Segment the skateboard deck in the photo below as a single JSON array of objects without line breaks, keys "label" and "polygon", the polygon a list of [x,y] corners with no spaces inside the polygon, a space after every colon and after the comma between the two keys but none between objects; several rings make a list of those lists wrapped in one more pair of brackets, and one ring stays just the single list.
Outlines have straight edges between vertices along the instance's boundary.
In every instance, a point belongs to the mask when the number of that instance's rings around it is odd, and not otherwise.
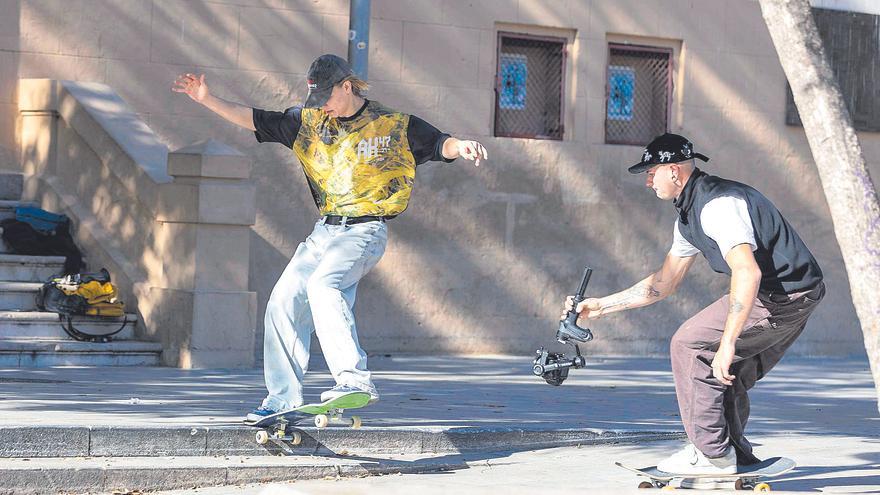
[{"label": "skateboard deck", "polygon": [[658,470],[656,466],[652,466],[638,469],[627,466],[619,462],[615,462],[616,465],[651,480],[640,483],[639,488],[664,488],[670,485],[674,480],[690,480],[711,479],[735,484],[734,488],[738,490],[749,489],[759,492],[770,492],[770,485],[760,479],[781,475],[795,468],[796,464],[793,460],[782,457],[774,457],[752,465],[740,466],[736,474],[689,475],[670,473]]},{"label": "skateboard deck", "polygon": [[370,396],[367,392],[354,392],[320,403],[306,404],[291,410],[268,417],[261,421],[250,425],[260,428],[256,435],[256,442],[261,445],[266,444],[269,440],[284,441],[297,445],[301,442],[301,434],[297,431],[289,431],[291,424],[290,417],[299,413],[315,415],[314,423],[317,428],[324,428],[331,424],[338,424],[352,427],[356,429],[360,427],[362,423],[360,417],[354,416],[348,419],[343,419],[343,410],[361,408],[369,404]]}]

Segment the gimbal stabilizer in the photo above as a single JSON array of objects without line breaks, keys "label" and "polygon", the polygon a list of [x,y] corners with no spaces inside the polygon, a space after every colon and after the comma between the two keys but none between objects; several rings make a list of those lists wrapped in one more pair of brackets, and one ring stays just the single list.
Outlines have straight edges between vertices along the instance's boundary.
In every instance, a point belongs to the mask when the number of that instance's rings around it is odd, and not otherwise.
[{"label": "gimbal stabilizer", "polygon": [[580,352],[579,347],[575,341],[584,343],[593,340],[592,332],[588,329],[577,326],[578,314],[576,310],[577,304],[584,300],[584,294],[592,273],[592,269],[586,266],[580,286],[574,297],[574,304],[572,310],[568,311],[565,319],[560,321],[556,336],[557,342],[574,346],[575,356],[570,359],[566,359],[564,353],[549,352],[543,347],[536,351],[537,355],[533,362],[533,373],[544,378],[547,383],[556,386],[560,386],[567,377],[570,368],[583,368],[587,362]]}]

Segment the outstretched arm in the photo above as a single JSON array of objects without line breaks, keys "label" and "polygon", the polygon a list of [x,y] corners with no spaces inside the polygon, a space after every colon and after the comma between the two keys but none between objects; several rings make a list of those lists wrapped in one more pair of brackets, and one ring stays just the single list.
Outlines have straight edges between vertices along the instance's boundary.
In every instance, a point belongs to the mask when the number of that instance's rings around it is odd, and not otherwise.
[{"label": "outstretched arm", "polygon": [[444,141],[442,148],[442,155],[448,159],[454,159],[461,157],[465,159],[474,161],[475,166],[479,166],[481,160],[486,160],[488,157],[486,149],[477,141],[469,140],[461,140],[451,137]]},{"label": "outstretched arm", "polygon": [[[695,256],[683,257],[668,254],[663,264],[659,270],[629,288],[602,298],[588,298],[578,304],[577,311],[581,318],[594,319],[610,313],[641,307],[656,303],[675,292],[696,258]],[[566,302],[566,311],[570,310],[573,302],[570,296]]]},{"label": "outstretched arm", "polygon": [[211,94],[206,83],[204,73],[198,76],[188,73],[179,76],[172,87],[172,91],[185,94],[195,101],[203,105],[228,121],[251,131],[256,131],[253,121],[253,108],[224,100]]}]

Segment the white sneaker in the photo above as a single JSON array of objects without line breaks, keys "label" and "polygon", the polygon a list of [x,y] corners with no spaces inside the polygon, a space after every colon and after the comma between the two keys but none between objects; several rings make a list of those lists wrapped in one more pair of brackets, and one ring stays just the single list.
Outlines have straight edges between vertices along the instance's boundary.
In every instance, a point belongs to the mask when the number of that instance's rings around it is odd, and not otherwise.
[{"label": "white sneaker", "polygon": [[329,390],[322,392],[320,398],[322,402],[326,402],[335,398],[355,392],[364,392],[370,394],[370,400],[368,404],[369,406],[379,401],[379,397],[378,393],[374,387],[360,387],[343,384],[339,384]]},{"label": "white sneaker", "polygon": [[735,474],[737,470],[737,462],[735,449],[730,445],[723,456],[718,458],[708,458],[693,445],[689,443],[685,448],[656,465],[658,470],[674,474],[705,475],[718,475]]}]

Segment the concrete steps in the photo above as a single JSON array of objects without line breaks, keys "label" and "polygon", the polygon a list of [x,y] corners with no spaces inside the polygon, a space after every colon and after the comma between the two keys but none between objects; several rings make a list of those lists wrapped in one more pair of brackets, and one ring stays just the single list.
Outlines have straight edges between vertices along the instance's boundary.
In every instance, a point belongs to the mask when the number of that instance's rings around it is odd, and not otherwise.
[{"label": "concrete steps", "polygon": [[16,310],[23,311],[32,311],[36,310],[36,297],[42,285],[40,282],[0,281],[0,311]]},{"label": "concrete steps", "polygon": [[0,170],[0,200],[8,200],[17,201],[22,196],[23,188],[23,177],[20,171],[12,170],[4,170]]},{"label": "concrete steps", "polygon": [[0,254],[0,280],[11,282],[39,282],[46,281],[54,275],[60,273],[63,269],[65,258],[58,256],[34,256],[11,254]]},{"label": "concrete steps", "polygon": [[[3,330],[0,339],[10,338],[19,339],[31,337],[37,339],[65,339],[69,337],[61,326],[61,320],[58,313],[33,311],[0,311],[0,326]],[[137,316],[133,314],[128,314],[123,317],[97,317],[79,316],[75,317],[73,323],[75,328],[92,334],[104,335],[112,333],[121,327],[125,322],[125,329],[113,336],[113,340],[131,340],[133,336],[133,328],[137,321]]]},{"label": "concrete steps", "polygon": [[45,339],[30,337],[0,339],[0,367],[37,368],[60,366],[159,366],[162,347],[159,343],[130,340],[116,340],[106,343],[79,342],[69,338],[63,339]]},{"label": "concrete steps", "polygon": [[[44,367],[69,365],[82,366],[160,366],[161,344],[134,340],[137,317],[134,313],[118,318],[76,317],[73,322],[76,328],[91,334],[110,334],[126,324],[124,329],[112,337],[113,341],[108,343],[79,342],[69,337],[62,328],[59,314],[37,311],[36,296],[43,282],[62,272],[65,258],[57,256],[33,256],[14,254],[0,239],[0,366],[13,367]],[[23,189],[23,177],[19,171],[0,169],[0,220],[14,217],[16,206],[40,206],[36,203],[20,200]]]}]

